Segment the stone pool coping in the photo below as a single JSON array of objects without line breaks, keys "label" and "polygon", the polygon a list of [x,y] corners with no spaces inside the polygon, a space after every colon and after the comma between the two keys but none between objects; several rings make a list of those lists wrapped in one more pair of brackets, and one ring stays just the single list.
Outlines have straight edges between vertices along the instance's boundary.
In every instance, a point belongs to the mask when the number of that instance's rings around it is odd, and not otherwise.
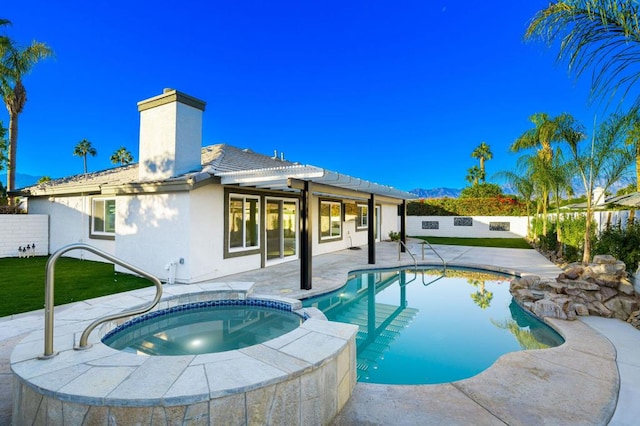
[{"label": "stone pool coping", "polygon": [[[187,408],[241,394],[244,400],[251,392],[294,379],[312,381],[327,385],[326,381],[335,381],[333,390],[316,389],[316,395],[307,395],[307,403],[312,409],[288,407],[307,420],[321,414],[331,419],[348,399],[356,383],[355,362],[355,344],[356,326],[328,321],[319,310],[304,308],[307,318],[297,329],[264,343],[237,350],[210,354],[178,356],[148,356],[119,351],[102,344],[99,338],[118,324],[110,323],[100,327],[90,335],[91,348],[79,351],[73,349],[86,326],[96,318],[146,303],[154,296],[155,288],[147,288],[125,293],[89,300],[57,314],[55,318],[54,348],[59,354],[49,359],[37,359],[43,352],[43,329],[32,332],[16,346],[11,356],[11,368],[22,389],[14,399],[14,414],[24,412],[32,419],[52,416],[46,411],[61,411],[53,414],[54,418],[62,416],[62,409],[29,407],[44,401],[61,401],[68,413],[76,410],[75,416],[84,420],[87,415],[87,407],[186,407],[178,417],[184,419]],[[251,294],[253,283],[208,283],[189,285],[165,285],[162,300],[155,309],[212,299],[240,299],[251,298],[283,301],[291,304],[294,311],[302,309],[300,301],[281,297]],[[302,392],[299,382],[286,392]],[[335,371],[325,367],[329,362],[334,362]],[[288,395],[289,402],[295,399],[295,395]],[[112,414],[100,413],[101,418]]]}]

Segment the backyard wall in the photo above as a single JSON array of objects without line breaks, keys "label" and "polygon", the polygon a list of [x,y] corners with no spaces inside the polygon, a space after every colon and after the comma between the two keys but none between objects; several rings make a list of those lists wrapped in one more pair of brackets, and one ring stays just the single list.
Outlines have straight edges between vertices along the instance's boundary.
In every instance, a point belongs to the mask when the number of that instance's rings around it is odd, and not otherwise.
[{"label": "backyard wall", "polygon": [[47,215],[17,214],[1,214],[0,219],[0,257],[18,257],[18,247],[22,247],[35,245],[35,250],[30,253],[40,256],[44,256],[48,255],[49,245],[49,219]]},{"label": "backyard wall", "polygon": [[410,236],[466,237],[475,238],[518,238],[525,237],[527,233],[527,217],[504,216],[407,216],[406,221],[406,233]]}]

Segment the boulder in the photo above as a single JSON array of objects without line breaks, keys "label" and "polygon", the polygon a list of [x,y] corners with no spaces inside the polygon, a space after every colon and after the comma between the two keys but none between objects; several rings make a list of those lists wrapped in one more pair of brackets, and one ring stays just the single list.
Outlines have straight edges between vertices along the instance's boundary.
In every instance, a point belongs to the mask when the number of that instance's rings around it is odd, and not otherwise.
[{"label": "boulder", "polygon": [[639,310],[632,313],[627,321],[628,322],[633,326],[638,329],[640,330],[640,310]]},{"label": "boulder", "polygon": [[599,291],[597,292],[595,296],[598,301],[603,302],[604,302],[616,296],[617,296],[618,292],[614,289],[609,287],[600,287]]},{"label": "boulder", "polygon": [[543,299],[537,301],[533,303],[531,311],[536,315],[541,318],[546,317],[556,318],[565,320],[568,319],[567,315],[564,311],[560,305],[549,299]]},{"label": "boulder", "polygon": [[562,279],[575,280],[579,278],[582,275],[583,271],[583,267],[581,266],[572,266],[559,275],[558,279]]},{"label": "boulder", "polygon": [[624,296],[618,296],[611,299],[604,303],[604,306],[612,312],[612,316],[621,320],[626,321],[630,317],[632,313],[640,308],[637,301]]},{"label": "boulder", "polygon": [[578,316],[589,316],[589,309],[584,304],[576,303],[575,302],[574,307],[575,311]]},{"label": "boulder", "polygon": [[594,302],[589,304],[588,307],[590,314],[607,318],[612,318],[613,314],[603,303],[596,301]]},{"label": "boulder", "polygon": [[614,257],[610,255],[595,255],[593,258],[593,263],[598,264],[614,264],[619,261]]},{"label": "boulder", "polygon": [[619,282],[618,288],[617,288],[619,292],[629,296],[634,296],[635,292],[633,285],[627,280],[626,279]]},{"label": "boulder", "polygon": [[592,282],[585,281],[581,280],[575,280],[571,282],[570,282],[568,287],[571,288],[577,288],[582,290],[591,291],[596,291],[600,290],[600,286]]},{"label": "boulder", "polygon": [[614,275],[604,274],[599,274],[595,279],[595,283],[601,286],[604,286],[613,288],[617,288],[619,284],[620,280],[620,278]]}]

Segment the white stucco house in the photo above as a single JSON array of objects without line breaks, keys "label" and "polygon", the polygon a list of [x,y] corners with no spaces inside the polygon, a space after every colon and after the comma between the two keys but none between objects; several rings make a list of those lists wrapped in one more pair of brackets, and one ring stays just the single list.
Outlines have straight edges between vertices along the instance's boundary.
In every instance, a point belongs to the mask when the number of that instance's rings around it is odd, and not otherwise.
[{"label": "white stucco house", "polygon": [[[272,157],[224,144],[202,147],[202,122],[205,102],[175,90],[166,90],[161,95],[139,102],[140,122],[139,163],[88,174],[59,179],[21,189],[14,194],[28,198],[28,213],[49,215],[49,253],[69,244],[80,242],[90,244],[140,268],[169,281],[193,283],[288,261],[300,261],[302,288],[310,288],[312,256],[356,246],[369,245],[369,263],[375,263],[375,241],[385,237],[392,231],[404,233],[404,215],[407,199],[415,198],[412,194],[317,167],[290,162],[276,155]],[[69,254],[96,259],[89,253],[69,252]]]}]

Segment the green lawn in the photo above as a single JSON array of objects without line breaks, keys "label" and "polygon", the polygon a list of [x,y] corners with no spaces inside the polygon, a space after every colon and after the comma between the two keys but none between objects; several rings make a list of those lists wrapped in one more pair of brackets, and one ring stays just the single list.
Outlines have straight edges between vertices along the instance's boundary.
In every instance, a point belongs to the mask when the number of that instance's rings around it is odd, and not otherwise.
[{"label": "green lawn", "polygon": [[466,238],[444,237],[433,237],[412,237],[415,238],[427,240],[430,244],[451,245],[476,246],[487,247],[507,248],[528,249],[533,249],[524,238]]},{"label": "green lawn", "polygon": [[[153,285],[149,280],[128,274],[115,272],[112,264],[63,257],[58,259],[55,266],[55,286],[54,301],[55,305],[59,305],[125,291],[136,289]],[[33,258],[0,258],[0,317],[18,313],[40,309],[44,308],[45,278],[45,270],[48,257],[35,257]]]}]

